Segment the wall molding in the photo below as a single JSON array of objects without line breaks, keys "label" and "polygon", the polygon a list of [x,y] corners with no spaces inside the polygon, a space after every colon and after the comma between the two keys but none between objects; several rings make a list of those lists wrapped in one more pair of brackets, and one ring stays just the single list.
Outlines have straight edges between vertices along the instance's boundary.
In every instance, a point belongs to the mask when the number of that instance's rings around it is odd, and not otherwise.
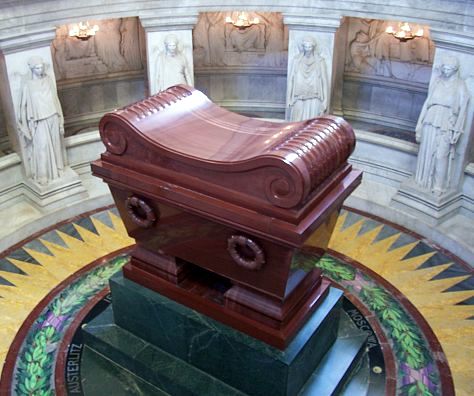
[{"label": "wall molding", "polygon": [[344,72],[344,81],[355,82],[379,87],[388,88],[401,91],[408,91],[415,92],[419,93],[426,94],[428,90],[429,83],[425,83],[413,81],[404,80],[380,76],[369,75],[365,75],[357,73],[349,72]]}]

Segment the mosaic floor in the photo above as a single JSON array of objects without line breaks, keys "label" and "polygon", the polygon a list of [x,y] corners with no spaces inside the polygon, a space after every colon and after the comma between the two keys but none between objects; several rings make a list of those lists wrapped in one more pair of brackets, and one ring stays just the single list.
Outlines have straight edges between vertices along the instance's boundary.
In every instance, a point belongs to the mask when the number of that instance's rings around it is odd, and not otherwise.
[{"label": "mosaic floor", "polygon": [[[345,311],[356,325],[368,334],[369,358],[375,374],[383,374],[386,394],[409,395],[453,395],[453,383],[457,395],[474,395],[474,371],[471,357],[474,351],[474,279],[472,269],[447,252],[442,252],[428,242],[411,233],[353,211],[345,210],[340,215],[331,241],[329,254],[317,262],[311,259],[311,245],[317,242],[310,239],[299,260],[301,267],[318,266],[335,285],[344,289],[347,300]],[[105,209],[61,224],[0,255],[0,311],[3,323],[0,329],[0,359],[3,365],[0,393],[47,395],[52,394],[78,394],[73,387],[79,377],[79,365],[70,364],[78,353],[73,349],[82,323],[94,311],[101,311],[108,303],[107,281],[127,260],[127,253],[133,242],[127,235],[115,209]]]}]

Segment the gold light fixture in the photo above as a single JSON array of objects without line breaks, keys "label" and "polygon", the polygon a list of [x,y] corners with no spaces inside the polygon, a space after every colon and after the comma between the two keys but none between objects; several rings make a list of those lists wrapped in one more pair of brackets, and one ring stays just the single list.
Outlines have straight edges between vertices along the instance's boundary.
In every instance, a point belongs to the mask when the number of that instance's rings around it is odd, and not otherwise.
[{"label": "gold light fixture", "polygon": [[255,17],[251,20],[248,19],[248,14],[245,12],[239,12],[237,19],[238,20],[234,20],[229,16],[227,16],[225,20],[226,23],[229,23],[236,27],[240,29],[245,29],[253,25],[255,25],[259,23],[259,18]]},{"label": "gold light fixture", "polygon": [[415,38],[424,36],[424,30],[421,28],[415,31],[413,29],[407,22],[400,22],[398,25],[398,29],[394,29],[391,25],[386,28],[385,32],[392,35],[399,40],[403,42],[414,39]]},{"label": "gold light fixture", "polygon": [[91,36],[95,36],[96,32],[99,30],[99,26],[97,25],[90,26],[88,21],[84,22],[79,22],[79,24],[73,26],[69,31],[69,36],[71,37],[75,37],[82,40],[88,40]]}]

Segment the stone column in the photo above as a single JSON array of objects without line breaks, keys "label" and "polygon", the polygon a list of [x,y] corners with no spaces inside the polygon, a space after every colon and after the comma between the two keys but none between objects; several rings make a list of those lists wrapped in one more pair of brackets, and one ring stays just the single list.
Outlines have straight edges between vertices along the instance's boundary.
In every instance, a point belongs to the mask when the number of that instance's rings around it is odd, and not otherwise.
[{"label": "stone column", "polygon": [[[473,128],[474,94],[474,79],[472,75],[472,66],[474,62],[474,40],[470,37],[433,30],[431,34],[436,47],[432,76],[430,82],[428,96],[419,118],[417,128],[417,140],[420,144],[417,161],[417,165],[412,177],[402,184],[392,201],[392,205],[412,214],[432,225],[436,225],[455,215],[462,205],[462,183],[474,134]],[[451,77],[450,75],[452,68],[457,69]]]},{"label": "stone column", "polygon": [[[335,52],[336,32],[340,25],[340,17],[320,19],[298,15],[284,14],[284,23],[288,26],[289,32],[287,96],[286,107],[286,119],[294,121],[305,119],[332,112],[331,93],[335,84],[336,70],[336,64],[335,60],[339,58]],[[315,49],[311,51],[308,41],[315,43]],[[313,69],[307,65],[313,63]]]},{"label": "stone column", "polygon": [[193,86],[194,82],[193,51],[192,30],[196,24],[198,15],[196,14],[190,15],[177,15],[155,16],[151,17],[141,16],[140,20],[146,34],[148,91],[150,95],[154,94],[172,85],[183,83]]},{"label": "stone column", "polygon": [[[50,210],[87,197],[87,193],[79,177],[67,164],[66,148],[64,138],[64,125],[61,107],[58,98],[51,51],[51,43],[55,36],[55,28],[0,40],[0,49],[3,55],[0,64],[0,86],[2,105],[4,110],[8,133],[14,149],[21,158],[24,177],[24,194],[40,209]],[[37,63],[37,69],[33,74],[32,63]]]}]

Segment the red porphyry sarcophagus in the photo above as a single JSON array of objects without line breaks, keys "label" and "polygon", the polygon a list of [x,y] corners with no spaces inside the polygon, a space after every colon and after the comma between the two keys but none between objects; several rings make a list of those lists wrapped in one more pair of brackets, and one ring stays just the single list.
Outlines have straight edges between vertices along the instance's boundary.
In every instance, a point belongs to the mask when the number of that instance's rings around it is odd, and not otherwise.
[{"label": "red porphyry sarcophagus", "polygon": [[356,145],[352,127],[340,117],[326,116],[300,122],[272,122],[250,118],[230,112],[214,104],[201,92],[187,86],[175,86],[142,101],[105,115],[100,122],[100,134],[107,150],[92,165],[93,173],[107,182],[129,235],[137,241],[129,262],[123,269],[125,277],[281,349],[286,346],[328,291],[328,282],[322,280],[321,272],[318,268],[307,272],[291,267],[294,256],[310,236],[319,242],[317,252],[322,255],[326,251],[331,229],[344,200],[361,181],[361,172],[352,169],[347,160]]}]

